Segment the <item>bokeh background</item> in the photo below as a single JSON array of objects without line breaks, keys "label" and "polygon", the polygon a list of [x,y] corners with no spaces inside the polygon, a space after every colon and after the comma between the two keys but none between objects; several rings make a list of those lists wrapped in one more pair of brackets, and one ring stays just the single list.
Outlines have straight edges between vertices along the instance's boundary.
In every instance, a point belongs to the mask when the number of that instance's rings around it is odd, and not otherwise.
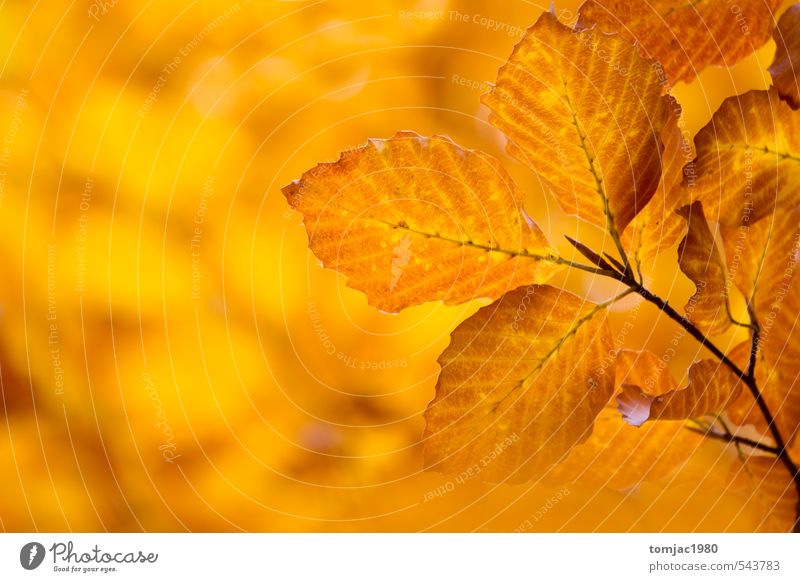
[{"label": "bokeh background", "polygon": [[[553,242],[566,253],[563,234],[590,240],[595,234],[560,211],[532,174],[505,155],[503,138],[488,125],[478,99],[516,42],[549,1],[380,0],[130,2],[126,0],[41,2],[6,0],[0,4],[0,351],[2,408],[0,412],[0,531],[639,531],[752,530],[756,517],[747,509],[747,497],[726,484],[731,455],[716,443],[706,443],[665,479],[620,490],[581,480],[567,484],[491,485],[474,480],[452,487],[452,478],[421,470],[422,411],[433,396],[437,359],[454,327],[486,301],[447,308],[437,302],[392,315],[379,313],[310,254],[300,216],[290,211],[279,189],[318,162],[336,159],[339,151],[402,129],[450,136],[463,146],[483,149],[500,158],[528,194],[527,209]],[[691,133],[703,126],[725,97],[770,85],[766,69],[776,48],[771,42],[732,69],[706,69],[693,84],[674,87]],[[634,322],[619,344],[664,354],[678,330],[647,305],[636,311],[633,300],[615,306],[616,323]],[[656,288],[682,306],[694,287],[677,272],[674,249],[649,267]],[[592,299],[607,298],[611,288],[573,273],[559,281]],[[700,353],[690,337],[679,337],[680,350],[669,363],[677,379]],[[557,1],[562,16],[576,9],[578,2]],[[719,345],[730,346],[743,339],[732,332]]]}]

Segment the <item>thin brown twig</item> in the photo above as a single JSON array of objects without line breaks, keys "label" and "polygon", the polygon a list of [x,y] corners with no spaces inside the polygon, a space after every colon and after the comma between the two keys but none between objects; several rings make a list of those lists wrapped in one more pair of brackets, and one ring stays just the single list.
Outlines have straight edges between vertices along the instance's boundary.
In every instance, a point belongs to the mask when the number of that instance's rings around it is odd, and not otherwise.
[{"label": "thin brown twig", "polygon": [[735,444],[743,445],[770,453],[777,456],[779,452],[777,448],[771,445],[764,444],[748,438],[728,433],[721,433],[717,432],[712,429],[706,430],[694,427],[686,427],[687,430],[704,436],[713,439]]}]

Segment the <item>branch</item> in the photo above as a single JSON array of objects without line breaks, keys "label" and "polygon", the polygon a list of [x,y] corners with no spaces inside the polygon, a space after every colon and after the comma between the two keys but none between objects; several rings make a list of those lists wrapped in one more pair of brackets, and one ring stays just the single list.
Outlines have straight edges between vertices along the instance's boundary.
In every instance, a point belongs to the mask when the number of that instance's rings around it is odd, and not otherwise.
[{"label": "branch", "polygon": [[687,319],[670,306],[667,301],[654,294],[632,279],[626,277],[623,282],[634,288],[637,293],[647,301],[655,305],[668,316],[679,324],[702,345],[710,351],[736,374],[748,388],[765,420],[775,444],[776,454],[789,472],[798,495],[793,532],[800,533],[800,471],[789,455],[786,444],[771,412],[758,387],[755,379],[749,372],[754,371],[755,355],[757,348],[757,337],[753,344],[751,352],[751,364],[748,368],[748,373],[744,372],[733,362],[697,328]]},{"label": "branch", "polygon": [[778,456],[780,450],[776,447],[761,443],[748,438],[736,435],[716,432],[713,429],[705,430],[693,427],[686,427],[687,430],[707,437],[713,439],[736,444],[743,445],[770,453]]},{"label": "branch", "polygon": [[590,272],[612,278],[628,286],[630,290],[638,294],[646,301],[654,305],[677,323],[732,371],[748,388],[765,420],[775,444],[774,452],[788,470],[798,494],[795,521],[792,532],[800,533],[800,471],[789,455],[785,441],[776,423],[775,418],[761,393],[754,376],[759,334],[753,314],[751,314],[751,325],[753,332],[751,352],[747,372],[742,370],[701,331],[684,316],[679,313],[666,301],[643,286],[633,275],[618,236],[614,237],[626,268],[623,273],[606,269],[574,264],[558,257],[560,264],[569,264]]}]

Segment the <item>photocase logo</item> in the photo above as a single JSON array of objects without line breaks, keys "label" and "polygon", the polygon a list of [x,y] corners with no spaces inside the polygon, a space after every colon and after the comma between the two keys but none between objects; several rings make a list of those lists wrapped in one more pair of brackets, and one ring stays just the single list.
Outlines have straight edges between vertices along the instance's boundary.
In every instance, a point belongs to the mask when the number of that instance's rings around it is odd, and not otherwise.
[{"label": "photocase logo", "polygon": [[30,542],[23,546],[20,552],[20,562],[23,568],[27,570],[33,570],[39,567],[42,563],[45,557],[45,549],[42,544],[35,542]]}]

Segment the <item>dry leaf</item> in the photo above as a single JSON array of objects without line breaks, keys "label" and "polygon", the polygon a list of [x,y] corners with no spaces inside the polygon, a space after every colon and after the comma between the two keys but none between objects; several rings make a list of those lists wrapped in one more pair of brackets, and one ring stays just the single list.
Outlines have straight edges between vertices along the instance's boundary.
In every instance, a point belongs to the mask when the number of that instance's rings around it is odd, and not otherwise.
[{"label": "dry leaf", "polygon": [[770,214],[778,207],[793,207],[800,203],[800,190],[796,187],[800,179],[800,112],[793,111],[773,89],[769,91],[751,91],[743,95],[726,99],[708,124],[694,138],[698,157],[686,176],[693,176],[694,180],[687,180],[688,194],[692,201],[700,200],[708,217],[729,226],[752,224]]},{"label": "dry leaf", "polygon": [[510,292],[496,302],[481,309],[453,331],[450,345],[439,358],[442,369],[437,385],[435,397],[426,410],[425,467],[457,474],[478,464],[482,480],[515,483],[531,480],[564,457],[569,450],[589,436],[595,418],[611,397],[614,387],[614,358],[613,339],[602,307],[555,288],[547,286],[530,286]]},{"label": "dry leaf", "polygon": [[688,383],[686,387],[658,395],[650,395],[637,385],[626,385],[618,398],[618,407],[626,421],[635,426],[639,426],[647,420],[683,420],[724,411],[737,397],[741,391],[743,383],[727,366],[715,360],[708,359],[695,362],[690,366]]},{"label": "dry leaf", "polygon": [[499,71],[495,87],[482,99],[491,110],[490,121],[509,138],[508,150],[511,155],[534,170],[550,189],[564,210],[602,228],[611,226],[621,233],[636,214],[642,210],[655,192],[661,173],[661,148],[660,133],[669,113],[669,98],[663,97],[657,73],[650,62],[641,57],[635,47],[619,37],[603,35],[595,31],[576,31],[563,25],[551,13],[544,13],[528,32]]},{"label": "dry leaf", "polygon": [[[624,490],[643,481],[653,481],[668,477],[684,463],[702,442],[702,437],[687,430],[683,422],[673,421],[650,422],[641,427],[633,426],[624,420],[613,404],[606,407],[596,419],[592,435],[585,443],[575,448],[566,460],[552,469],[549,476],[552,481],[578,481],[585,485],[606,486],[619,490]],[[663,394],[675,388],[675,383],[665,361],[649,351],[637,351],[621,350],[617,356],[617,393],[636,385],[638,391],[646,390],[651,395]]]},{"label": "dry leaf", "polygon": [[678,210],[677,213],[686,220],[688,227],[687,234],[678,247],[678,257],[680,269],[695,285],[696,291],[690,299],[684,309],[686,317],[704,333],[713,335],[724,333],[731,325],[729,314],[725,265],[717,247],[715,240],[704,214],[701,203],[696,202]]},{"label": "dry leaf", "polygon": [[639,44],[647,55],[658,60],[663,66],[665,75],[671,84],[690,81],[709,65],[731,66],[766,43],[773,31],[773,14],[781,4],[781,0],[737,0],[736,4],[727,0],[706,0],[699,2],[689,2],[685,0],[651,0],[635,2],[628,0],[587,0],[580,8],[580,25],[587,26],[598,25],[603,32],[619,33],[631,42]]},{"label": "dry leaf", "polygon": [[617,380],[621,391],[625,386],[634,386],[651,396],[658,396],[676,389],[676,383],[668,367],[668,362],[648,350],[637,351],[633,350],[620,350],[617,359]]},{"label": "dry leaf", "polygon": [[[768,361],[763,352],[759,351],[756,366],[756,381],[760,391],[775,420],[776,425],[786,442],[791,442],[795,439],[800,428],[800,380],[797,363],[793,356],[779,357],[778,364],[773,364]],[[770,435],[769,427],[761,411],[749,391],[742,391],[740,397],[733,402],[728,411],[732,420],[740,425],[753,424],[763,435]],[[796,347],[791,349],[796,352]]]},{"label": "dry leaf", "polygon": [[[800,426],[800,300],[800,207],[777,212],[753,225],[724,229],[723,234],[729,270],[735,283],[752,306],[760,328],[759,353],[756,363],[756,378],[759,388],[785,439],[793,440]],[[767,424],[749,392],[744,392],[731,409],[731,417],[740,424],[752,423],[767,435]]]},{"label": "dry leaf", "polygon": [[622,242],[629,255],[635,258],[637,264],[642,264],[658,256],[661,252],[674,246],[683,237],[686,230],[686,223],[674,212],[681,203],[681,187],[684,167],[695,158],[693,142],[687,137],[681,118],[681,108],[675,103],[670,111],[670,115],[660,136],[663,144],[662,167],[662,176],[656,192],[643,211],[636,216],[623,233]]},{"label": "dry leaf", "polygon": [[779,459],[772,457],[753,456],[746,458],[744,462],[735,463],[731,470],[730,481],[746,498],[744,503],[752,512],[758,516],[754,531],[763,532],[791,532],[796,518],[797,493],[788,470]]},{"label": "dry leaf", "polygon": [[291,206],[303,213],[311,250],[326,266],[347,275],[349,286],[365,293],[370,304],[389,313],[436,299],[453,305],[480,297],[496,298],[521,284],[540,283],[550,278],[557,266],[545,259],[555,255],[539,228],[524,214],[521,191],[495,159],[483,153],[461,148],[446,137],[423,137],[411,132],[400,132],[389,140],[370,140],[367,145],[343,153],[337,162],[320,164],[283,190]]},{"label": "dry leaf", "polygon": [[769,68],[773,83],[781,97],[787,101],[794,109],[800,108],[800,80],[798,80],[798,72],[800,72],[800,3],[788,8],[781,17],[773,34],[776,44],[776,51],[774,59]]}]

